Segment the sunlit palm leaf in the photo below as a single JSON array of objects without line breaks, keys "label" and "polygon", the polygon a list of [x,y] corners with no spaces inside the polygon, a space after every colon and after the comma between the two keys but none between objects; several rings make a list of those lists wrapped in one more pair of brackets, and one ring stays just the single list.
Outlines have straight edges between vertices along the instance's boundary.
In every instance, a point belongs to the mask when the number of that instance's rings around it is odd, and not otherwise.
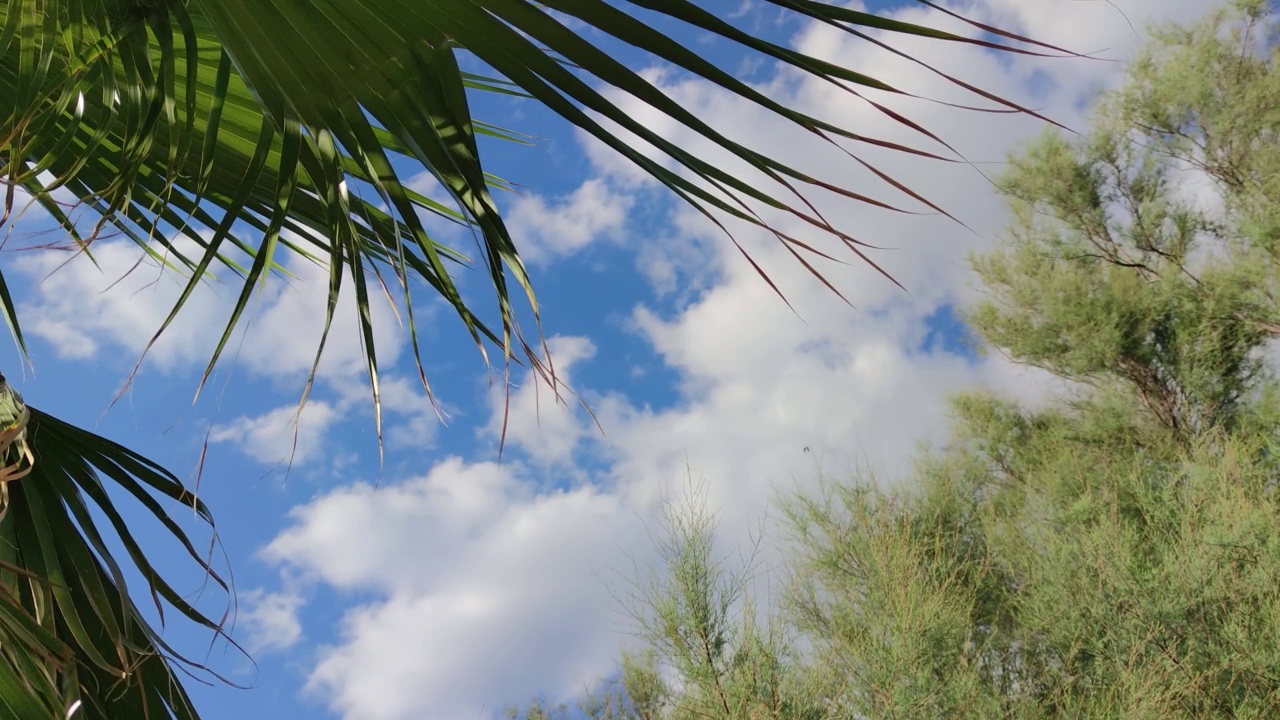
[{"label": "sunlit palm leaf", "polygon": [[[511,134],[472,120],[467,88],[527,94],[628,157],[699,209],[765,225],[755,208],[769,207],[793,214],[861,254],[859,241],[825,221],[803,196],[818,187],[886,207],[894,204],[850,192],[796,170],[778,158],[731,141],[548,11],[573,18],[762,106],[823,137],[869,143],[932,156],[928,152],[870,138],[784,107],[627,11],[656,10],[672,23],[716,35],[857,94],[859,87],[898,91],[862,71],[836,66],[756,37],[686,0],[636,0],[624,6],[588,0],[213,0],[7,0],[0,21],[0,96],[15,99],[11,109],[0,109],[0,174],[9,180],[6,211],[21,186],[51,211],[58,208],[52,191],[62,188],[115,227],[191,274],[191,291],[214,263],[231,266],[243,275],[243,290],[209,367],[214,365],[257,284],[274,269],[281,250],[304,253],[330,265],[332,293],[341,292],[345,276],[353,284],[377,404],[377,364],[369,318],[366,273],[388,270],[399,280],[400,302],[411,307],[410,278],[420,278],[453,306],[483,350],[485,337],[498,343],[506,360],[530,350],[520,339],[508,279],[516,281],[536,314],[537,305],[513,236],[498,214],[476,144],[477,133]],[[461,298],[446,261],[463,259],[430,237],[420,213],[440,214],[475,227],[497,310],[492,332]],[[781,184],[783,196],[756,186],[652,132],[607,99],[606,88],[620,89],[648,103]],[[1002,47],[813,0],[774,0],[785,11],[830,24],[862,38],[867,29]],[[454,202],[445,206],[408,188],[396,166],[424,168],[437,178]],[[652,160],[615,134],[605,120],[655,146],[677,163],[677,170]],[[468,51],[507,79],[498,81],[463,73],[458,52]],[[938,207],[851,154],[907,197]],[[940,138],[879,104],[878,108],[934,142]],[[0,281],[0,305],[18,333],[13,304]],[[200,249],[193,254],[169,243],[182,235]],[[1033,50],[1049,49],[1009,33],[1003,36]],[[812,246],[777,232],[794,252]]]}]

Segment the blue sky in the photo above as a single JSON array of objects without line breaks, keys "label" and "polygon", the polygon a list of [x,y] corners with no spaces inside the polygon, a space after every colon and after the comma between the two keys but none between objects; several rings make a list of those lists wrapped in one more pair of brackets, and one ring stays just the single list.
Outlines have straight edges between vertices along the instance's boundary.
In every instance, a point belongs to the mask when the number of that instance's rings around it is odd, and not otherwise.
[{"label": "blue sky", "polygon": [[[935,216],[899,216],[827,198],[822,209],[861,238],[888,248],[874,256],[908,288],[905,293],[856,260],[828,273],[858,309],[841,304],[768,240],[745,232],[738,238],[772,272],[797,311],[789,311],[715,230],[608,153],[526,101],[492,96],[476,98],[476,115],[536,136],[536,146],[487,145],[489,169],[524,186],[522,195],[500,197],[515,234],[525,240],[553,358],[605,427],[604,438],[581,410],[559,408],[516,370],[506,451],[497,463],[501,378],[485,374],[475,347],[446,311],[427,315],[422,343],[429,375],[450,419],[441,426],[418,386],[404,332],[383,312],[378,323],[384,378],[387,456],[380,469],[369,400],[354,343],[335,341],[302,422],[294,465],[284,472],[292,415],[320,325],[322,276],[298,263],[295,283],[275,283],[262,295],[236,356],[228,356],[195,405],[193,393],[236,288],[206,287],[148,358],[130,392],[107,410],[178,289],[146,264],[126,276],[139,251],[119,240],[106,240],[96,249],[101,268],[35,252],[11,252],[5,266],[31,340],[36,373],[22,373],[13,350],[3,367],[29,403],[130,446],[192,480],[208,437],[199,494],[211,507],[240,598],[235,637],[253,651],[257,670],[218,644],[211,664],[251,690],[192,687],[207,718],[478,718],[537,693],[561,701],[610,671],[628,629],[607,588],[650,551],[642,524],[689,471],[704,480],[728,547],[743,542],[776,493],[811,484],[819,469],[838,474],[866,463],[890,480],[906,466],[917,443],[945,439],[945,397],[958,390],[986,386],[1033,402],[1050,387],[1044,378],[967,351],[957,307],[974,295],[965,253],[991,246],[1002,223],[1002,207],[977,171],[868,152],[864,155],[958,214],[975,233]],[[1115,80],[1118,63],[996,58],[981,50],[933,43],[897,42],[950,71],[1083,129],[1089,89]],[[859,190],[890,199],[893,193],[846,159],[758,113],[618,47],[619,57],[643,70],[702,117],[756,146]],[[875,67],[877,76],[931,97],[972,101],[937,77],[839,34],[782,17],[776,6],[733,0],[717,7],[745,27],[851,67]],[[965,13],[1068,47],[1126,58],[1139,41],[1107,3],[992,1]],[[687,32],[680,38],[788,102],[868,135],[915,142],[903,129],[847,97]],[[1041,128],[1028,119],[974,114],[905,99],[894,106],[948,138],[971,160],[995,161]],[[1116,0],[1133,24],[1198,16],[1210,3]],[[183,589],[197,589],[200,579],[149,529],[140,531]],[[920,5],[894,7],[905,19],[970,32]],[[200,657],[208,634],[174,624],[173,640]],[[624,97],[624,108],[697,148],[695,140]],[[28,216],[10,247],[46,225]],[[219,613],[225,600],[210,591],[202,606]],[[352,339],[350,307],[337,330]],[[481,278],[463,278],[464,287],[477,293]],[[434,307],[423,293],[420,314]]]}]

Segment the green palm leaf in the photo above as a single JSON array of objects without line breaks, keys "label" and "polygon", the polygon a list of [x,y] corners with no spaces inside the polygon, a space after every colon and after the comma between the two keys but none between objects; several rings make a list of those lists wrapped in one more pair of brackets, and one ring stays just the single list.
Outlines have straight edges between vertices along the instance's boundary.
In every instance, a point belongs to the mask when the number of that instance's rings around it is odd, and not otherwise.
[{"label": "green palm leaf", "polygon": [[0,707],[12,718],[103,717],[198,717],[176,673],[204,670],[203,666],[179,655],[149,623],[131,597],[124,569],[114,556],[122,547],[131,573],[141,578],[162,620],[166,608],[222,636],[222,627],[199,610],[158,573],[142,550],[108,490],[105,480],[160,521],[194,564],[224,591],[231,591],[165,508],[165,504],[184,504],[211,525],[210,513],[172,474],[126,448],[23,405],[20,396],[0,379],[0,420],[30,419],[4,452],[4,459],[27,473],[2,483],[6,514],[0,524]]},{"label": "green palm leaf", "polygon": [[[855,200],[897,210],[894,203],[853,193],[728,139],[548,11],[563,14],[741,96],[830,141],[851,140],[949,160],[938,154],[865,136],[785,107],[729,74],[627,10],[657,11],[673,24],[710,33],[856,94],[862,88],[900,92],[869,75],[819,60],[744,32],[688,0],[636,0],[622,7],[596,0],[214,0],[6,0],[0,19],[0,95],[16,101],[0,113],[0,176],[7,178],[6,215],[20,186],[55,215],[83,248],[107,225],[125,233],[158,257],[190,274],[190,284],[173,309],[172,320],[214,264],[229,266],[243,277],[242,291],[205,375],[214,367],[257,284],[275,270],[282,249],[328,263],[335,297],[348,276],[358,305],[376,407],[378,369],[368,310],[367,272],[395,276],[420,363],[410,284],[420,279],[450,304],[484,352],[486,340],[497,344],[505,360],[526,358],[532,348],[521,339],[510,282],[515,281],[537,318],[537,303],[514,238],[499,213],[490,190],[504,185],[484,172],[475,136],[512,134],[471,118],[467,88],[523,94],[538,101],[634,161],[709,217],[718,213],[770,229],[755,209],[770,208],[792,214],[861,254],[861,242],[821,218],[804,194],[813,189],[840,192]],[[648,129],[608,100],[610,87],[643,100],[776,181],[785,194],[762,190]],[[461,298],[450,264],[470,261],[431,237],[421,219],[425,211],[474,227],[496,308],[496,322],[487,323]],[[1031,52],[1053,49],[1005,32],[1008,47],[809,0],[774,0],[781,8],[867,38],[868,29]],[[407,187],[398,168],[417,167],[432,173],[454,201],[443,205]],[[69,192],[100,219],[83,234],[53,198],[55,190]],[[646,156],[605,126],[606,120],[654,146],[675,162],[675,170]],[[504,80],[476,77],[459,69],[464,50],[494,69]],[[20,345],[23,341],[14,306],[0,277],[0,303]],[[897,190],[935,210],[943,210],[850,152]],[[809,244],[773,231],[812,270],[799,252],[816,252]],[[932,142],[942,140],[886,107],[875,105]],[[1030,111],[954,80],[1008,111]],[[199,249],[193,252],[171,241],[182,236]]]}]

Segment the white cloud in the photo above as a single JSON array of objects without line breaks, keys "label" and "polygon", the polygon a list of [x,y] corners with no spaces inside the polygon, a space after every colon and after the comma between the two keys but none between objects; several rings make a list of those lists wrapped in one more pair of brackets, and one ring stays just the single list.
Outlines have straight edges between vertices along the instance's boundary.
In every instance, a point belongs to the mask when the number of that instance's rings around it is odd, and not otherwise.
[{"label": "white cloud", "polygon": [[597,179],[587,181],[572,193],[549,201],[537,195],[523,195],[513,203],[507,216],[512,232],[519,237],[522,258],[531,263],[545,263],[557,257],[569,255],[596,241],[618,238],[627,215],[633,204],[632,196],[613,192],[605,181]]},{"label": "white cloud", "polygon": [[573,365],[595,356],[595,346],[585,337],[555,337],[548,340],[548,351],[554,364],[552,369],[560,385],[554,390],[546,382],[526,374],[524,381],[507,396],[501,387],[493,387],[489,393],[490,419],[485,431],[491,438],[502,439],[504,416],[506,420],[505,439],[507,444],[520,447],[532,460],[545,465],[562,464],[571,460],[573,452],[589,431],[582,419],[583,412],[576,397],[567,390],[574,385],[572,374]]},{"label": "white cloud", "polygon": [[282,652],[296,645],[302,638],[302,626],[297,614],[303,603],[303,598],[296,593],[284,592],[266,592],[260,588],[240,593],[239,601],[245,606],[239,615],[239,620],[244,623],[247,639],[246,649],[254,654]]},{"label": "white cloud", "polygon": [[326,444],[326,435],[330,427],[341,419],[342,413],[328,402],[309,401],[300,412],[296,404],[281,406],[259,416],[242,416],[228,423],[212,426],[209,437],[210,442],[228,442],[236,444],[242,452],[264,464],[273,465],[287,463],[302,464],[320,456]]},{"label": "white cloud", "polygon": [[[323,319],[328,300],[329,270],[308,261],[294,261],[289,268],[297,278],[289,284],[279,282],[269,289],[256,313],[252,317],[238,359],[256,371],[269,375],[299,378],[311,369],[323,329]],[[381,289],[371,280],[368,291],[379,364],[393,366],[401,351],[407,334],[396,320]],[[317,371],[319,377],[330,379],[357,379],[366,371],[360,343],[331,341],[326,345],[321,363]],[[358,314],[352,277],[347,273],[344,278],[342,294],[334,319],[330,337],[344,338],[358,334]],[[418,323],[429,320],[429,305],[416,307]]]},{"label": "white cloud", "polygon": [[589,488],[543,493],[534,493],[516,465],[470,464],[449,457],[427,475],[376,490],[365,484],[335,491],[293,511],[293,524],[266,548],[264,557],[340,590],[375,590],[378,600],[349,609],[342,623],[340,644],[323,648],[307,685],[346,717],[373,720],[413,717],[470,718],[499,714],[502,701],[521,701],[540,688],[568,697],[618,650],[617,639],[598,630],[610,622],[613,606],[592,568],[612,562],[620,548],[635,540],[633,518],[615,496]]},{"label": "white cloud", "polygon": [[[79,359],[121,357],[123,366],[130,367],[162,324],[185,287],[186,279],[162,267],[130,241],[100,240],[91,245],[97,267],[85,258],[74,258],[48,251],[20,256],[12,264],[35,282],[32,294],[20,303],[19,314],[28,332],[49,342],[61,357]],[[272,278],[256,294],[224,353],[223,363],[239,363],[261,376],[298,379],[310,370],[321,335],[328,296],[328,268],[294,256],[285,264],[293,279]],[[152,366],[178,375],[203,366],[210,359],[237,299],[241,284],[215,279],[201,284],[147,356]],[[370,288],[371,309],[380,362],[389,365],[397,358],[406,336],[377,285]],[[359,343],[328,343],[318,373],[324,379],[351,378],[364,370]],[[348,273],[335,317],[333,335],[355,332],[357,314],[354,289]],[[190,256],[200,256],[193,242],[179,239],[174,244]],[[420,323],[432,310],[424,304],[418,311]]]},{"label": "white cloud", "polygon": [[[86,258],[48,251],[22,255],[12,262],[16,269],[37,282],[33,295],[20,302],[19,314],[28,332],[49,342],[60,356],[79,359],[100,358],[122,348],[127,363],[140,354],[179,296],[185,281],[144,255],[136,245],[122,240],[95,241],[92,251],[97,267]],[[150,351],[152,362],[163,369],[198,362],[202,353],[206,359],[212,348],[209,327],[221,327],[217,291],[208,286],[197,293],[199,301],[190,303],[180,322],[175,322]]]},{"label": "white cloud", "polygon": [[[403,377],[393,376],[381,379],[380,386],[382,407],[389,417],[386,421],[386,440],[388,449],[424,449],[433,445],[440,422],[437,410],[419,382]],[[367,387],[360,387],[361,391],[367,394]]]}]

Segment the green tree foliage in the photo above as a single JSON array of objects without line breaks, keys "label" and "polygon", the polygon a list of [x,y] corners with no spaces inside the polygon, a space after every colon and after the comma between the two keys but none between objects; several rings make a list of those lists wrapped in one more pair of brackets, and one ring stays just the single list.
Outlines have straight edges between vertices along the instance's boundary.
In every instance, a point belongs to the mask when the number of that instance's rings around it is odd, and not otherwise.
[{"label": "green tree foliage", "polygon": [[[910,481],[887,489],[870,482],[831,483],[786,501],[792,583],[778,618],[786,632],[760,635],[748,621],[715,658],[747,656],[782,679],[790,704],[711,703],[725,683],[754,698],[723,664],[684,664],[678,641],[707,605],[722,628],[720,583],[688,583],[683,562],[665,575],[681,602],[656,606],[644,635],[667,671],[660,717],[773,718],[1266,718],[1280,716],[1280,388],[1268,355],[1278,324],[1274,291],[1280,219],[1280,68],[1276,67],[1275,19],[1262,2],[1243,2],[1197,26],[1162,30],[1121,88],[1101,102],[1096,130],[1078,142],[1047,134],[1013,159],[1002,183],[1014,213],[1004,243],[972,261],[988,293],[968,314],[972,329],[986,344],[1018,362],[1048,370],[1063,382],[1047,406],[1032,408],[983,392],[954,399],[955,430],[947,446],[922,457]],[[676,532],[683,557],[702,557],[702,536]],[[1214,192],[1186,192],[1192,177]],[[758,642],[786,634],[795,643]]]},{"label": "green tree foliage", "polygon": [[[716,523],[697,493],[690,493],[681,504],[665,504],[662,527],[655,533],[657,560],[620,599],[636,623],[637,635],[646,646],[625,655],[614,679],[587,693],[578,710],[594,720],[696,720],[700,718],[790,718],[819,720],[825,716],[824,693],[816,691],[818,679],[804,668],[788,628],[777,617],[759,618],[756,599],[749,594],[758,573],[755,552],[744,559],[718,555],[715,547]],[[567,720],[571,715],[566,707],[534,702],[527,710],[509,709],[511,720]]]}]

